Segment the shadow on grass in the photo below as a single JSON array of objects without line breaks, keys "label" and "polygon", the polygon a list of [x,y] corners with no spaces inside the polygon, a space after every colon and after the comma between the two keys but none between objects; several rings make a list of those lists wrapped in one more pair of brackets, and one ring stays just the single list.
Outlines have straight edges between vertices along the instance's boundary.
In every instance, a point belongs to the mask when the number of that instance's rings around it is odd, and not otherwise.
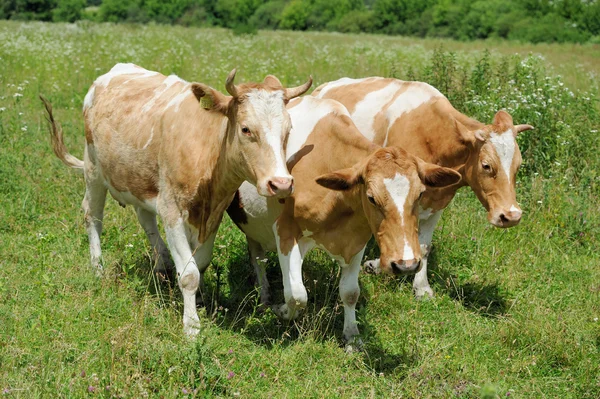
[{"label": "shadow on grass", "polygon": [[[448,271],[448,268],[438,268],[439,260],[434,247],[428,258],[428,267],[434,272],[432,279],[430,276],[430,284],[440,291],[446,292],[450,298],[458,301],[467,309],[484,317],[496,317],[506,315],[508,309],[507,292],[502,289],[497,283],[473,282],[465,282],[464,284],[458,276]],[[473,269],[472,263],[470,257],[463,256],[459,259],[453,259],[453,253],[444,253],[444,262],[447,264],[459,264],[466,265],[466,268]],[[412,285],[412,278],[410,282]]]},{"label": "shadow on grass", "polygon": [[[339,267],[322,252],[312,251],[304,262],[303,273],[309,300],[306,311],[295,321],[280,320],[270,309],[264,309],[260,303],[259,292],[254,286],[254,274],[247,255],[235,254],[228,259],[227,266],[228,270],[215,273],[228,282],[213,279],[207,286],[207,294],[219,298],[218,307],[208,306],[207,312],[213,315],[215,323],[221,327],[244,335],[254,343],[270,349],[275,346],[286,347],[295,343],[299,338],[308,337],[314,341],[324,343],[335,339],[343,351],[344,344],[343,335],[344,313],[338,290],[339,278]],[[362,294],[357,307],[357,317],[360,321],[359,329],[364,340],[363,353],[365,364],[375,372],[389,374],[409,368],[417,360],[407,349],[399,354],[387,352],[378,337],[376,326],[372,326],[365,317],[368,307],[368,302]],[[270,254],[267,273],[271,288],[271,299],[274,304],[283,303],[283,286],[280,272],[275,254]],[[210,292],[218,287],[222,290],[218,295]]]},{"label": "shadow on grass", "polygon": [[[496,317],[505,315],[508,309],[507,294],[497,283],[487,284],[484,282],[470,282],[462,283],[460,278],[456,275],[448,271],[449,268],[438,268],[439,260],[434,244],[433,248],[428,258],[429,280],[431,287],[440,294],[444,292],[453,299],[461,303],[466,309],[485,317]],[[465,252],[460,254],[448,251],[444,253],[443,263],[448,264],[459,264],[464,265],[468,270],[473,268],[470,254]],[[379,258],[380,253],[374,239],[371,239],[365,252],[367,259],[372,259]],[[412,285],[414,277],[408,277],[403,279],[405,284]]]}]

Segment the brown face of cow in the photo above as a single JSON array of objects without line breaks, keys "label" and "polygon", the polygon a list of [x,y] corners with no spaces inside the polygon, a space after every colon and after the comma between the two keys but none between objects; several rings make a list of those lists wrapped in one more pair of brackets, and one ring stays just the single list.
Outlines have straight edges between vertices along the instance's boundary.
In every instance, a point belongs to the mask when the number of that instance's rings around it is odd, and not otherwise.
[{"label": "brown face of cow", "polygon": [[261,84],[242,84],[237,86],[233,84],[235,70],[227,77],[226,88],[231,97],[226,97],[212,90],[213,109],[223,112],[229,118],[228,133],[229,150],[235,155],[235,166],[243,178],[256,186],[259,194],[265,196],[287,197],[293,192],[293,178],[287,169],[284,151],[284,143],[291,129],[291,121],[285,106],[289,100],[306,92],[312,84],[312,77],[304,85],[294,88],[284,88],[276,77],[269,75]]},{"label": "brown face of cow", "polygon": [[418,202],[426,187],[442,187],[458,183],[462,177],[454,170],[427,163],[396,147],[388,147],[376,151],[366,160],[350,168],[319,177],[316,182],[330,189],[347,190],[355,187],[359,190],[363,210],[371,230],[375,237],[381,250],[380,267],[389,274],[414,274],[421,269],[421,254],[418,236]]},{"label": "brown face of cow", "polygon": [[480,201],[488,211],[488,219],[493,226],[505,228],[515,226],[520,222],[522,211],[516,200],[516,176],[522,161],[521,154],[516,139],[517,134],[522,131],[533,129],[530,125],[513,125],[512,117],[504,111],[499,111],[494,118],[493,123],[474,133],[474,138],[473,142],[478,151],[475,150],[465,166],[465,172],[470,184]]}]

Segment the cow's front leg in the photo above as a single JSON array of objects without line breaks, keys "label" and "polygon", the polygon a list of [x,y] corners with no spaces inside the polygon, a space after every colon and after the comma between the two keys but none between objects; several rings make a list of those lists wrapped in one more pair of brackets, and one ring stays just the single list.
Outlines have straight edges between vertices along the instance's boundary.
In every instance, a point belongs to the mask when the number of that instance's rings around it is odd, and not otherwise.
[{"label": "cow's front leg", "polygon": [[[280,265],[283,279],[285,304],[273,306],[273,311],[280,317],[286,320],[294,319],[298,316],[300,311],[306,307],[307,301],[307,292],[302,280],[302,265],[304,254],[309,250],[307,243],[302,243],[302,240],[298,241],[293,238],[284,237],[280,237],[276,227],[274,227],[275,234]],[[278,226],[276,222],[274,226]]]},{"label": "cow's front leg", "polygon": [[357,349],[361,349],[362,343],[359,336],[359,332],[356,319],[356,313],[355,309],[360,294],[360,290],[358,282],[358,277],[360,270],[360,265],[365,249],[364,248],[352,258],[349,264],[340,264],[341,268],[341,276],[339,288],[340,296],[344,306],[344,324],[343,333],[347,344],[346,351],[350,352]]},{"label": "cow's front leg", "polygon": [[434,295],[427,278],[427,270],[428,256],[431,245],[433,234],[436,226],[441,216],[443,211],[440,210],[432,214],[426,219],[420,221],[419,230],[419,241],[421,245],[422,257],[422,268],[415,276],[413,283],[413,292],[417,300],[418,299],[424,299],[432,297]]},{"label": "cow's front leg", "polygon": [[176,267],[178,281],[183,297],[183,319],[184,333],[190,337],[194,336],[199,332],[200,324],[198,315],[196,309],[196,303],[195,299],[200,281],[200,274],[187,237],[185,223],[181,216],[175,222],[171,223],[167,220],[165,229],[168,245]]}]

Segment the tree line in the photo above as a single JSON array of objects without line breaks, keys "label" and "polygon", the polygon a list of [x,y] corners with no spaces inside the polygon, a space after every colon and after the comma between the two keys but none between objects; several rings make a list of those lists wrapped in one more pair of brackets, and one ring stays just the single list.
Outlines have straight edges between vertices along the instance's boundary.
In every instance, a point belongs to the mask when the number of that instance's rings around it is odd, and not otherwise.
[{"label": "tree line", "polygon": [[426,37],[444,37],[462,40],[493,38],[504,38],[529,42],[585,42],[600,43],[600,0],[0,0],[0,19],[37,20],[63,22],[72,22],[83,19],[105,22],[120,22],[180,24],[187,26],[217,26],[230,28],[239,33],[252,33],[259,29],[311,30],[353,33],[361,32]]}]

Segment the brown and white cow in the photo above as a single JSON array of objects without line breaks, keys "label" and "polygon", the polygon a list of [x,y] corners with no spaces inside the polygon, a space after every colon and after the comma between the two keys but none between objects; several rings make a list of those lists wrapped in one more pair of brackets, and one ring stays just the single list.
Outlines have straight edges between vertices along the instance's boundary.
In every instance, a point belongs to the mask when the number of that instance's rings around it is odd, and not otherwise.
[{"label": "brown and white cow", "polygon": [[312,79],[297,88],[284,88],[275,76],[267,76],[263,82],[234,85],[235,69],[226,79],[227,96],[202,83],[189,83],[173,75],[167,77],[131,64],[118,64],[96,80],[85,97],[83,109],[86,141],[83,161],[71,156],[64,146],[61,128],[54,122],[50,104],[44,100],[51,125],[51,135],[55,153],[67,166],[84,170],[86,192],[82,205],[88,232],[92,265],[101,271],[100,235],[107,189],[121,205],[132,204],[156,254],[160,254],[159,269],[163,268],[167,250],[157,228],[156,214],[160,215],[164,223],[168,245],[175,264],[184,302],[183,322],[185,334],[196,335],[199,326],[195,297],[205,269],[209,264],[216,232],[223,214],[241,183],[246,180],[256,185],[261,196],[287,197],[293,190],[293,179],[287,169],[283,155],[283,144],[292,125],[285,104],[291,99],[305,92],[312,83]]},{"label": "brown and white cow", "polygon": [[[488,221],[498,227],[509,227],[517,225],[521,219],[522,211],[517,203],[515,189],[516,175],[521,163],[521,155],[516,140],[517,133],[534,128],[529,125],[514,125],[511,115],[504,111],[499,111],[489,126],[468,117],[456,110],[440,92],[428,84],[420,82],[409,82],[388,78],[372,77],[361,79],[344,78],[318,86],[311,95],[318,97],[338,100],[347,107],[353,120],[363,135],[376,144],[398,146],[428,162],[455,169],[461,173],[463,184],[440,189],[428,188],[421,201],[419,234],[420,242],[426,247],[421,271],[415,276],[413,287],[417,298],[434,295],[427,280],[427,251],[430,246],[434,229],[443,211],[461,186],[469,185],[488,212]],[[378,260],[367,262],[366,267],[378,269]]]},{"label": "brown and white cow", "polygon": [[429,164],[397,147],[382,148],[372,143],[360,134],[343,105],[336,101],[318,99],[308,96],[291,102],[288,106],[293,126],[287,144],[288,167],[294,177],[295,187],[293,194],[281,205],[277,199],[259,197],[255,188],[248,184],[243,184],[227,212],[248,237],[251,260],[257,272],[261,286],[261,300],[266,303],[268,295],[263,259],[265,250],[277,250],[283,277],[285,303],[273,308],[279,316],[287,319],[295,317],[307,304],[307,292],[302,280],[302,261],[307,252],[314,247],[324,249],[341,265],[340,295],[345,309],[344,336],[349,343],[358,335],[355,314],[355,306],[359,296],[358,274],[365,246],[373,234],[381,249],[381,266],[387,273],[412,274],[419,270],[421,257],[418,236],[418,200],[426,187],[442,187],[460,182],[460,174],[451,169]]}]

